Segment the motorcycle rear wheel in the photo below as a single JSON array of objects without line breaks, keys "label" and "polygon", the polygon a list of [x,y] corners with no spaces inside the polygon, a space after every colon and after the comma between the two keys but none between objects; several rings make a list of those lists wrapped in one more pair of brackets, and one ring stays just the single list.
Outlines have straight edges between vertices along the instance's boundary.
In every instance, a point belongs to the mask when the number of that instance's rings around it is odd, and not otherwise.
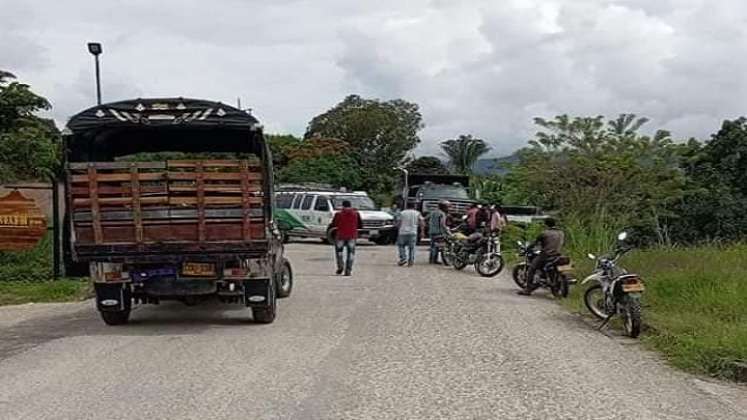
[{"label": "motorcycle rear wheel", "polygon": [[475,263],[475,269],[481,276],[486,277],[493,277],[499,274],[503,270],[504,266],[504,261],[503,257],[499,254],[495,253],[496,254],[481,255]]},{"label": "motorcycle rear wheel", "polygon": [[595,284],[586,290],[584,297],[584,302],[587,308],[594,316],[600,319],[606,319],[608,315],[604,309],[605,297],[602,288],[601,284]]},{"label": "motorcycle rear wheel", "polygon": [[569,293],[569,286],[568,279],[564,275],[560,274],[549,274],[555,276],[555,280],[552,282],[551,291],[554,296],[560,298],[566,298]]},{"label": "motorcycle rear wheel", "polygon": [[632,338],[636,338],[640,335],[641,327],[641,308],[640,301],[636,299],[629,299],[624,312],[625,319],[624,324],[625,331],[628,336]]}]

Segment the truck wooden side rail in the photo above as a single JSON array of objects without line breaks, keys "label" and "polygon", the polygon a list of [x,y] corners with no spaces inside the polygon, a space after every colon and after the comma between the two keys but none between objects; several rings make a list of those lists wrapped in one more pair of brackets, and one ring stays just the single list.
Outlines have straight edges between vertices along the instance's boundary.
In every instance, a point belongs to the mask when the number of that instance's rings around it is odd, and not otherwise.
[{"label": "truck wooden side rail", "polygon": [[266,244],[265,200],[263,184],[264,177],[260,160],[174,160],[159,162],[89,162],[68,164],[68,203],[71,210],[74,236],[73,250],[79,260],[108,256],[112,258],[153,254],[167,254],[177,248],[183,253],[217,252],[222,253],[240,252],[245,253]]}]

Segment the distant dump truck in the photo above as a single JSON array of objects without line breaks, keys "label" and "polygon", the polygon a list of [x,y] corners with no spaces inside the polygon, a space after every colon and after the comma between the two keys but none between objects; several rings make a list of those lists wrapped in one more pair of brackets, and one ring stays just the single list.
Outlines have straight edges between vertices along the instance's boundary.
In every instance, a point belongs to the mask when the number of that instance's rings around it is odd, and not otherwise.
[{"label": "distant dump truck", "polygon": [[273,217],[273,174],[271,157],[259,122],[247,112],[216,102],[182,98],[165,99],[139,99],[100,105],[81,112],[70,119],[64,138],[64,162],[66,182],[65,247],[66,265],[71,268],[87,265],[95,288],[97,307],[107,325],[123,324],[128,321],[133,303],[158,303],[162,300],[179,300],[190,305],[208,298],[251,308],[254,322],[271,323],[276,317],[276,298],[289,296],[293,284],[290,263],[284,258],[281,236]]},{"label": "distant dump truck", "polygon": [[446,200],[450,202],[450,215],[456,218],[465,214],[469,207],[477,201],[470,198],[468,190],[469,184],[469,176],[455,175],[440,175],[406,174],[402,180],[402,191],[397,200],[399,206],[404,207],[407,202],[414,203],[415,208],[425,216],[438,207],[439,202]]}]

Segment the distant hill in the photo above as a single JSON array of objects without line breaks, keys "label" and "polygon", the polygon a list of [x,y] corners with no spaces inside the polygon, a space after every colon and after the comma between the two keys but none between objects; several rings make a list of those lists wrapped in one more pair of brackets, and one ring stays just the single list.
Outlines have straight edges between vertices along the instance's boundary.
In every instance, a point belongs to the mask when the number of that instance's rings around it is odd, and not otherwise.
[{"label": "distant hill", "polygon": [[503,175],[509,171],[508,166],[519,162],[519,155],[515,153],[506,157],[480,159],[475,163],[474,172],[477,175]]}]

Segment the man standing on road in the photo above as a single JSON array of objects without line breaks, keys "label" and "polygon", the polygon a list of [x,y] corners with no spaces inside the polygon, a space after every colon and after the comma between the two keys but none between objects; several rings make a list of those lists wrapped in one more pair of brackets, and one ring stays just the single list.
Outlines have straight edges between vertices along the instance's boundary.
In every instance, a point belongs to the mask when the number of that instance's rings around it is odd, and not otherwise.
[{"label": "man standing on road", "polygon": [[517,294],[529,296],[536,287],[533,282],[537,270],[542,269],[549,260],[554,257],[560,256],[564,241],[564,232],[556,227],[556,222],[552,217],[545,220],[546,229],[534,242],[530,247],[540,246],[540,254],[534,257],[528,270],[525,289],[518,292]]},{"label": "man standing on road", "polygon": [[414,203],[408,201],[406,210],[402,211],[400,215],[397,244],[398,244],[399,260],[398,265],[402,266],[406,264],[411,267],[414,263],[415,247],[417,242],[418,230],[424,226],[423,217],[418,211],[414,209]]},{"label": "man standing on road", "polygon": [[[336,213],[331,223],[331,228],[335,229],[335,251],[337,268],[336,275],[344,274],[346,276],[351,276],[355,255],[356,241],[358,237],[358,230],[362,228],[362,220],[358,211],[352,208],[350,200],[344,200],[342,204],[342,210]],[[343,250],[347,250],[346,260],[343,263]]]},{"label": "man standing on road", "polygon": [[448,234],[447,222],[448,206],[449,205],[447,201],[441,201],[436,210],[430,212],[428,218],[428,230],[430,242],[430,253],[429,264],[439,264],[438,258],[439,248],[443,239],[444,235]]}]

